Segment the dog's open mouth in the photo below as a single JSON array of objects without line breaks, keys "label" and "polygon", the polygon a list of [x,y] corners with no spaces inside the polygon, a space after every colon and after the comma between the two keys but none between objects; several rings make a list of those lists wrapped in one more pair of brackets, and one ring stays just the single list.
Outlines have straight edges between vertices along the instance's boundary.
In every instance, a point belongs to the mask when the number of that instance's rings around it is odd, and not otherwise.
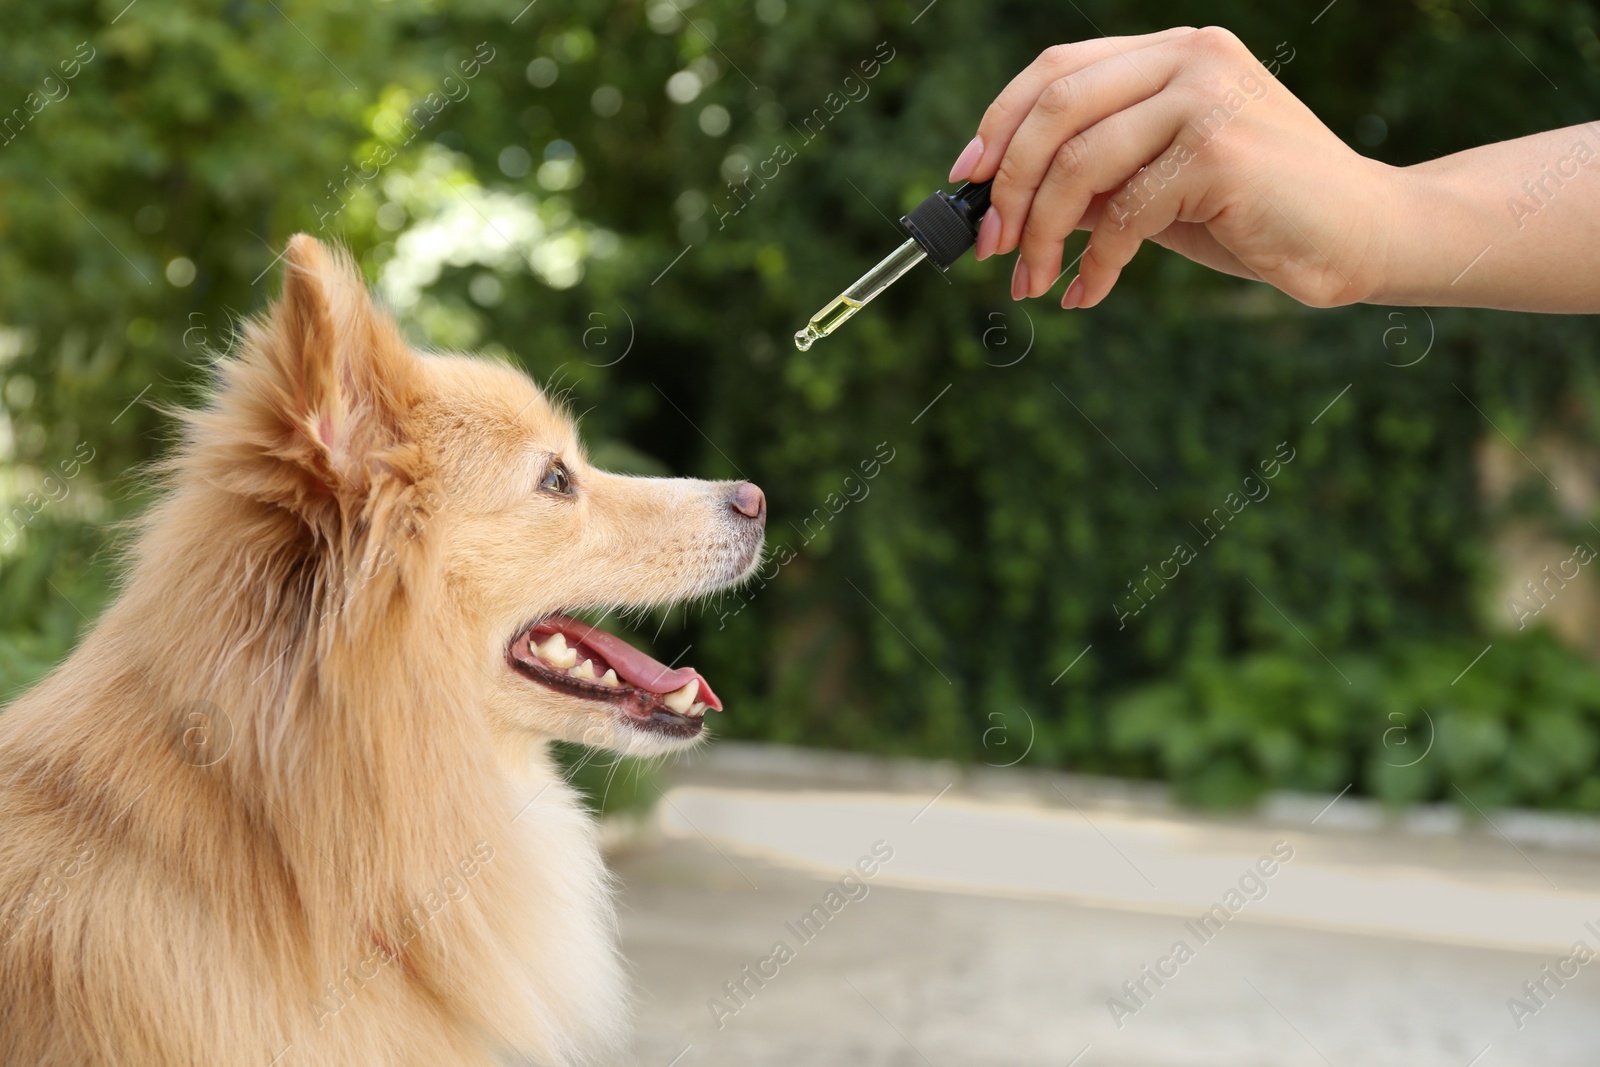
[{"label": "dog's open mouth", "polygon": [[615,704],[639,728],[680,738],[699,734],[706,709],[722,711],[722,704],[700,673],[689,667],[671,668],[615,636],[581,620],[559,614],[548,616],[517,635],[509,651],[511,665],[528,679],[576,697]]}]

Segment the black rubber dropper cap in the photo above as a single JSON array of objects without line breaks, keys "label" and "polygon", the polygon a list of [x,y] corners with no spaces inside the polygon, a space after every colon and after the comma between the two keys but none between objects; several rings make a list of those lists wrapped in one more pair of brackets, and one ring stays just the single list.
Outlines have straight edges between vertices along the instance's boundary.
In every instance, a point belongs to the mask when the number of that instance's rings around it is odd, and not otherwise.
[{"label": "black rubber dropper cap", "polygon": [[965,184],[953,194],[938,190],[900,219],[901,225],[922,248],[930,259],[942,272],[975,245],[980,224],[989,206],[991,181]]}]

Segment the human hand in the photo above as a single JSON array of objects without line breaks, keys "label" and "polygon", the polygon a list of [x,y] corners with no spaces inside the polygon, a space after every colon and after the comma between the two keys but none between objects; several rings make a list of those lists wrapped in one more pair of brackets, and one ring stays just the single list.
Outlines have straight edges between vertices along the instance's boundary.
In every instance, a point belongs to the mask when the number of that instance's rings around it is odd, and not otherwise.
[{"label": "human hand", "polygon": [[977,136],[956,161],[951,181],[993,179],[990,208],[977,235],[977,259],[1020,248],[1011,288],[1014,299],[1043,295],[1061,273],[1065,237],[1076,228],[1093,230],[1078,271],[1062,300],[1063,308],[1090,307],[1103,300],[1146,238],[1219,271],[1267,282],[1308,305],[1327,307],[1367,300],[1382,289],[1394,230],[1406,213],[1398,209],[1402,171],[1356,154],[1272,76],[1232,33],[1212,26],[1052,46],[1015,78],[985,112]]}]

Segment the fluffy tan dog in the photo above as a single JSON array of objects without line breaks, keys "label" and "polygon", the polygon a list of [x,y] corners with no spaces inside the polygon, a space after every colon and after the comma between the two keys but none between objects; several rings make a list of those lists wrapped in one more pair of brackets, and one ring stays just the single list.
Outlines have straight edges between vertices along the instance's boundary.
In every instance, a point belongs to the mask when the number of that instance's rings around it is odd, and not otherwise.
[{"label": "fluffy tan dog", "polygon": [[514,1054],[561,1065],[606,1056],[624,1037],[626,998],[608,879],[592,822],[545,752],[551,738],[648,755],[694,742],[717,698],[693,669],[671,669],[564,611],[659,604],[699,596],[747,577],[760,557],[766,505],[755,485],[622,477],[589,467],[571,424],[521,373],[491,361],[413,353],[347,262],[304,235],[290,241],[283,297],[226,364],[210,405],[186,415],[185,442],[166,467],[171,491],[143,520],[122,595],[65,664],[0,715],[0,1065],[122,1067],[489,1065]]}]

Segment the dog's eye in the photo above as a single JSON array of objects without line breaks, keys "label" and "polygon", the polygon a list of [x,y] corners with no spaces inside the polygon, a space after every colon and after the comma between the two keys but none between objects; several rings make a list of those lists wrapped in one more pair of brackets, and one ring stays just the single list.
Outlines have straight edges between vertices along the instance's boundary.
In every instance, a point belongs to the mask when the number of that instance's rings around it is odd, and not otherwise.
[{"label": "dog's eye", "polygon": [[555,460],[550,465],[541,483],[540,488],[552,492],[564,495],[571,493],[571,477],[567,469],[561,461]]}]

